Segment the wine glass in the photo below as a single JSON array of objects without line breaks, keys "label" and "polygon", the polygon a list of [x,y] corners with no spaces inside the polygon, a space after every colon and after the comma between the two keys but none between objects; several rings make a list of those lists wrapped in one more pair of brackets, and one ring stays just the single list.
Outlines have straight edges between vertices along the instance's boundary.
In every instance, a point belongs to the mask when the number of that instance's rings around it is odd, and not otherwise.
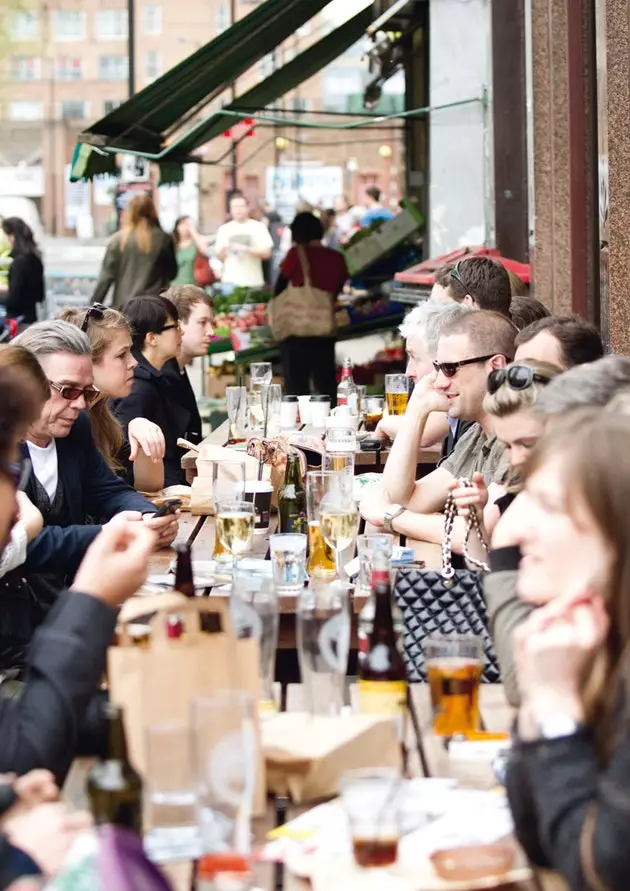
[{"label": "wine glass", "polygon": [[351,486],[348,481],[347,473],[341,473],[329,473],[326,482],[326,492],[320,504],[320,527],[322,536],[326,544],[334,551],[337,575],[339,579],[343,578],[341,567],[341,553],[356,542],[358,522],[358,513]]},{"label": "wine glass", "polygon": [[238,576],[238,558],[251,549],[253,538],[255,522],[255,507],[253,503],[242,501],[219,502],[216,518],[216,528],[219,541],[232,555],[233,565],[233,580]]},{"label": "wine glass", "polygon": [[245,433],[247,398],[247,391],[245,387],[234,386],[232,387],[226,387],[226,400],[229,423],[229,444],[237,444],[245,442]]},{"label": "wine glass", "polygon": [[[218,513],[218,506],[220,502],[241,501],[245,500],[246,474],[246,464],[244,460],[233,461],[221,460],[213,462],[213,472],[212,476],[213,486],[213,498],[215,513]],[[215,543],[212,558],[219,563],[229,563],[229,555],[223,546],[217,533],[215,537]]]}]

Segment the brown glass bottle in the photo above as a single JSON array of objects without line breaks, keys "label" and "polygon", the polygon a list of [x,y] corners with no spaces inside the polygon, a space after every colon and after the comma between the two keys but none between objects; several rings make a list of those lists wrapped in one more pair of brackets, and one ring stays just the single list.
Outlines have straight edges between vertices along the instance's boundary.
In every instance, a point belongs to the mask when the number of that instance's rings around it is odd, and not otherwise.
[{"label": "brown glass bottle", "polygon": [[92,814],[97,825],[112,824],[121,826],[142,836],[142,779],[129,761],[124,727],[122,710],[109,702],[105,707],[105,713],[107,729],[107,747],[105,757],[95,764],[87,776],[86,789]]},{"label": "brown glass bottle", "polygon": [[308,529],[306,514],[306,497],[298,455],[288,455],[287,462],[285,480],[278,493],[279,533],[299,533],[306,534]]},{"label": "brown glass bottle", "polygon": [[191,598],[195,598],[195,589],[192,566],[191,545],[188,543],[175,543],[173,548],[177,554],[174,589],[177,592],[182,594],[187,597]]},{"label": "brown glass bottle", "polygon": [[373,556],[372,585],[372,596],[374,604],[373,626],[369,636],[367,650],[359,664],[359,692],[361,713],[386,714],[401,716],[405,713],[407,690],[407,675],[405,663],[398,647],[392,607],[392,592],[389,571],[389,562],[386,553],[374,549]]}]

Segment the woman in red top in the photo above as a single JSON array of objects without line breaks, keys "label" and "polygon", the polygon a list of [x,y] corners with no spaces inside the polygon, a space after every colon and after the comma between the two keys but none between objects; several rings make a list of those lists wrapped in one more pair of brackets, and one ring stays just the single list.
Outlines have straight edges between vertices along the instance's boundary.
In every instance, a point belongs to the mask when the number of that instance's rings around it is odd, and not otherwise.
[{"label": "woman in red top", "polygon": [[[297,246],[303,246],[308,260],[313,287],[328,292],[331,296],[331,301],[335,301],[349,276],[344,254],[323,246],[321,242],[324,234],[320,220],[311,213],[298,213],[291,225],[293,244],[281,265],[275,289],[275,295],[282,293],[290,282],[297,287],[304,285],[304,277]],[[281,342],[280,347],[284,373],[286,393],[292,395],[306,395],[314,391],[321,394],[331,395],[334,403],[337,387],[335,366],[334,337],[290,337]]]}]

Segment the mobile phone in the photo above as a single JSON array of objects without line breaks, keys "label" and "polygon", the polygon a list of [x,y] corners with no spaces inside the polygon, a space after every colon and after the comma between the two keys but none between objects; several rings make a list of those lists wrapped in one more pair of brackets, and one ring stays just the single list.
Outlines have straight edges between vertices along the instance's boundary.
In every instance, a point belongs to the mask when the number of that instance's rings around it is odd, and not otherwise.
[{"label": "mobile phone", "polygon": [[182,505],[182,500],[177,498],[173,499],[170,499],[164,502],[157,510],[154,515],[154,518],[159,518],[175,514]]}]

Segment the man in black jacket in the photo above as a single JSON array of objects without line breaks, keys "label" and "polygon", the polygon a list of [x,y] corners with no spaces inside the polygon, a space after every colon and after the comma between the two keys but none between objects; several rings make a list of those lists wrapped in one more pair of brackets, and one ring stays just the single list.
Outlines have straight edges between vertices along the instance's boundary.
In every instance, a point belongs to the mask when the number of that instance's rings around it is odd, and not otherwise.
[{"label": "man in black jacket", "polygon": [[44,529],[29,545],[24,570],[28,573],[48,572],[71,579],[88,547],[100,532],[102,523],[125,511],[129,519],[144,520],[158,536],[157,547],[167,547],[177,535],[177,520],[172,517],[154,519],[155,507],[113,472],[95,446],[86,409],[98,393],[93,386],[91,347],[87,336],[75,326],[62,321],[47,321],[33,325],[14,341],[30,350],[38,359],[50,383],[50,397],[38,419],[29,425],[22,451],[22,456],[30,458],[33,468],[25,491],[44,516]]}]

